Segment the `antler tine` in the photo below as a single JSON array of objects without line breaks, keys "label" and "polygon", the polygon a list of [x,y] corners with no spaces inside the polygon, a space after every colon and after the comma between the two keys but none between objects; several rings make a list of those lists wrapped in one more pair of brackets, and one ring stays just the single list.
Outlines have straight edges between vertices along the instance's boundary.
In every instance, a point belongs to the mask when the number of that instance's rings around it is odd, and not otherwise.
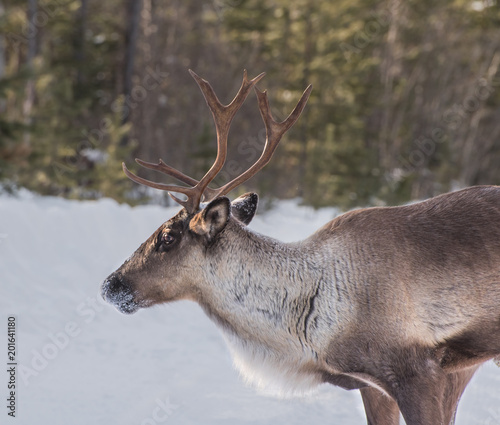
[{"label": "antler tine", "polygon": [[[242,84],[237,94],[231,103],[227,105],[223,105],[219,100],[210,84],[191,70],[188,70],[199,86],[212,113],[216,128],[217,138],[217,156],[213,165],[195,187],[194,196],[196,196],[195,200],[198,205],[209,183],[213,180],[223,167],[227,156],[227,141],[231,123],[236,113],[241,107],[253,86],[264,77],[265,73],[261,73],[250,81],[248,80],[246,69],[244,72]],[[213,191],[210,195],[215,198]],[[209,193],[205,193],[206,198]]]},{"label": "antler tine", "polygon": [[260,112],[266,128],[266,140],[263,152],[258,160],[246,171],[231,181],[220,188],[215,190],[211,197],[206,196],[208,202],[217,197],[226,194],[252,177],[269,162],[277,147],[284,133],[291,128],[298,119],[306,104],[312,90],[312,85],[309,85],[304,92],[299,101],[294,109],[286,119],[280,123],[276,122],[272,116],[266,91],[262,92],[255,87],[255,91],[258,98]]},{"label": "antler tine", "polygon": [[[145,168],[150,169],[161,172],[165,174],[175,178],[180,181],[193,187],[197,185],[199,181],[195,179],[190,177],[176,169],[168,165],[160,158],[158,164],[147,162],[137,158],[134,160],[140,165]],[[207,187],[204,192],[203,196],[212,196],[215,194],[215,190]]]},{"label": "antler tine", "polygon": [[198,205],[194,206],[192,195],[193,188],[189,187],[184,187],[176,185],[171,185],[160,183],[153,182],[149,180],[140,177],[130,172],[124,163],[122,163],[123,170],[127,177],[137,183],[150,187],[161,190],[185,194],[188,198],[185,202],[173,196],[169,193],[170,196],[189,211],[193,211],[193,208],[197,209]]},{"label": "antler tine", "polygon": [[198,181],[188,176],[172,167],[168,165],[160,158],[158,164],[147,162],[137,158],[134,160],[140,165],[145,168],[150,169],[161,172],[170,176],[171,176],[184,183],[194,186],[198,183]]}]

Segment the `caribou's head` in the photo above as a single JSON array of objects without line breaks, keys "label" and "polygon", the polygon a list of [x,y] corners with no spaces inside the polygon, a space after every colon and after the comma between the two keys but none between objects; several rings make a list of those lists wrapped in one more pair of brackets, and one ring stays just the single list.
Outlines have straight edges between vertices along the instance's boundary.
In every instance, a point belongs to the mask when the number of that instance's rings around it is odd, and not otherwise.
[{"label": "caribou's head", "polygon": [[[203,283],[203,277],[214,264],[225,261],[219,254],[216,258],[214,252],[221,252],[221,240],[238,237],[238,228],[248,224],[255,214],[258,198],[256,194],[250,193],[242,196],[231,203],[224,195],[253,176],[269,162],[282,136],[297,120],[305,106],[312,88],[308,87],[289,117],[279,124],[271,116],[267,94],[255,88],[261,113],[266,129],[266,143],[261,157],[246,171],[220,188],[214,189],[207,187],[223,167],[227,154],[227,141],[231,121],[251,90],[264,75],[263,73],[249,81],[245,71],[240,91],[229,105],[221,104],[209,83],[190,71],[201,89],[214,118],[216,128],[218,152],[214,164],[202,179],[198,181],[167,165],[161,160],[156,164],[135,159],[141,166],[158,171],[173,177],[190,186],[180,186],[157,183],[141,178],[130,172],[123,163],[123,168],[126,175],[135,182],[151,187],[168,191],[170,196],[184,207],[181,211],[158,228],[123,265],[105,280],[101,289],[103,298],[115,306],[123,313],[133,313],[139,309],[160,303],[182,299],[196,299]],[[186,198],[182,200],[170,192],[183,194]]]},{"label": "caribou's head", "polygon": [[225,197],[217,198],[196,214],[190,214],[184,207],[180,212],[160,226],[138,249],[126,262],[106,279],[102,286],[102,297],[119,309],[123,313],[131,314],[139,309],[161,303],[183,299],[197,300],[200,284],[207,263],[217,250],[218,241],[222,238],[231,238],[232,231],[226,228],[229,222],[233,222],[231,227],[247,225],[251,220],[257,208],[258,196],[253,193],[248,193],[231,202]]}]

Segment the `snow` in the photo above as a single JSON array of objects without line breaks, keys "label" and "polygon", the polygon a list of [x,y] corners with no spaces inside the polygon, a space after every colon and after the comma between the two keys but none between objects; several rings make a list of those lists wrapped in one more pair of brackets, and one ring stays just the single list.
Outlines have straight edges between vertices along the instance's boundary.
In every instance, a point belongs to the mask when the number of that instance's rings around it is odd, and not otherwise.
[{"label": "snow", "polygon": [[[94,424],[127,424],[148,425],[161,423],[205,424],[365,424],[360,394],[325,385],[311,395],[289,399],[279,399],[260,394],[243,383],[234,369],[222,336],[196,304],[184,302],[142,310],[132,316],[123,315],[101,301],[98,293],[101,282],[129,256],[161,223],[172,216],[178,209],[152,206],[128,207],[107,199],[93,202],[70,201],[36,196],[23,192],[18,198],[0,195],[0,316],[5,330],[8,316],[15,316],[17,324],[17,419],[7,417],[7,407],[2,408],[0,423],[65,425]],[[304,238],[336,215],[335,209],[314,210],[286,200],[270,211],[258,214],[250,226],[257,231],[287,241]],[[460,406],[457,424],[500,425],[500,370],[491,363],[483,367],[470,384]],[[8,374],[0,382],[0,394],[6,407]],[[4,336],[2,354],[6,368],[7,340]]]}]

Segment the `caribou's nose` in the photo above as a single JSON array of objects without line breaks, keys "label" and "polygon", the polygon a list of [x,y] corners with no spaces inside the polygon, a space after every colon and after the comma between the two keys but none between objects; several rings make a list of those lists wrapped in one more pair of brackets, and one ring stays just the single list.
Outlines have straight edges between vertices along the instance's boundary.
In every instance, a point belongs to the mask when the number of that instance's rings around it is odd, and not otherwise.
[{"label": "caribou's nose", "polygon": [[113,273],[104,281],[101,287],[101,295],[104,300],[110,302],[113,297],[123,289],[124,286],[122,282],[121,278],[117,273]]},{"label": "caribou's nose", "polygon": [[125,283],[121,275],[113,272],[103,283],[101,289],[101,295],[103,299],[116,307],[121,312],[127,314],[133,313],[139,309],[139,305],[134,299],[133,291],[129,288],[131,287]]}]

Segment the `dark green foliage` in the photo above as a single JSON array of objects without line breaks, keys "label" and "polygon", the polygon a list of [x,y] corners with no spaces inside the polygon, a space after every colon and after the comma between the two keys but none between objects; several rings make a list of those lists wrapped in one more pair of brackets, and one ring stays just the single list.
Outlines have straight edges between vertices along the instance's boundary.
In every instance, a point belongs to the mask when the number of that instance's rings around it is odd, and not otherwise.
[{"label": "dark green foliage", "polygon": [[[460,186],[500,183],[500,7],[497,2],[456,0],[320,1],[218,0],[204,4],[194,0],[184,2],[56,0],[39,1],[35,24],[28,25],[28,1],[0,0],[0,179],[7,185],[25,186],[40,193],[82,198],[106,196],[136,202],[147,193],[124,178],[120,163],[125,160],[134,170],[133,157],[157,162],[158,158],[199,179],[215,159],[215,134],[209,110],[186,70],[191,68],[210,81],[223,102],[229,102],[237,90],[245,67],[251,78],[264,70],[268,75],[258,86],[268,89],[274,117],[284,120],[309,82],[315,87],[302,117],[283,140],[271,164],[236,192],[258,189],[263,197],[300,197],[313,206],[335,205],[343,207],[399,203],[429,196]],[[250,166],[258,157],[265,141],[254,94],[250,96],[232,125],[227,166],[213,184],[221,185]],[[129,50],[132,2],[141,9],[135,50]],[[141,176],[162,180],[159,174],[140,169]],[[133,78],[128,82],[124,65],[133,66]]]}]

